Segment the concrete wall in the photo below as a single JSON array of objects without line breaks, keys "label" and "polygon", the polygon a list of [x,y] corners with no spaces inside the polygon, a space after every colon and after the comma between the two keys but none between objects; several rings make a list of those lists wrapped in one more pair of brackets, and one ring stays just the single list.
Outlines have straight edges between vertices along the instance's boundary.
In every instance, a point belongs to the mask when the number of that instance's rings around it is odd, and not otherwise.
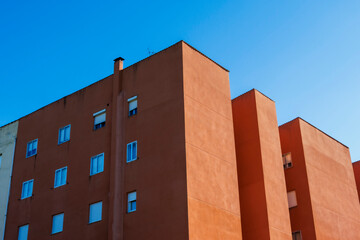
[{"label": "concrete wall", "polygon": [[[302,196],[300,191],[296,189],[298,198],[307,198],[298,201],[298,205],[308,216],[312,214],[313,221],[307,222],[307,219],[297,218],[291,218],[291,221],[301,223],[303,226],[309,224],[308,228],[315,232],[315,235],[308,239],[327,240],[356,240],[360,239],[360,207],[357,196],[355,181],[348,148],[301,119],[298,118],[287,124],[287,139],[284,138],[282,141],[292,140],[289,137],[289,129],[294,128],[298,133],[296,142],[300,142],[298,137],[301,137],[301,145],[297,145],[293,155],[294,160],[298,158],[303,162],[296,177],[297,181],[300,179],[307,179],[309,195]],[[306,201],[306,207],[301,206],[302,201]],[[286,149],[284,153],[290,151],[293,153],[292,149]],[[281,125],[280,130],[280,137],[283,133]],[[295,181],[287,178],[287,182]],[[286,177],[292,174],[289,171]],[[298,167],[294,164],[294,169]]]},{"label": "concrete wall", "polygon": [[275,107],[275,103],[271,100],[256,90],[252,90],[234,99],[232,103],[234,122],[237,163],[242,223],[243,239],[253,240],[262,239],[274,239],[272,240],[284,239],[291,240],[291,235],[290,220],[287,201],[285,179],[281,157],[281,151]]},{"label": "concrete wall", "polygon": [[0,128],[0,153],[1,157],[0,174],[0,239],[3,239],[4,233],[4,224],[6,217],[7,206],[8,204],[9,191],[13,162],[14,153],[18,128],[18,121],[16,121]]},{"label": "concrete wall", "polygon": [[360,161],[355,162],[353,164],[353,168],[356,182],[359,199],[359,203],[360,201]]},{"label": "concrete wall", "polygon": [[230,91],[228,72],[218,65],[188,45],[184,43],[182,44],[183,58],[184,94],[186,161],[187,190],[189,233],[189,240],[224,240],[241,240],[241,227],[236,165],[235,147],[233,131]]}]

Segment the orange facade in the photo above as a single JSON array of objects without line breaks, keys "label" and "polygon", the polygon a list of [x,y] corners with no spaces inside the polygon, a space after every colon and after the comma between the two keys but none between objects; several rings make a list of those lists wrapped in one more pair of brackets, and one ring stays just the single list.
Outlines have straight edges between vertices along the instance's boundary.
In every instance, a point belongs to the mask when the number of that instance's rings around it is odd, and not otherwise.
[{"label": "orange facade", "polygon": [[279,127],[280,133],[281,145],[283,154],[291,153],[292,166],[285,170],[286,183],[288,192],[292,191],[296,192],[297,205],[290,209],[290,213],[292,232],[301,231],[302,239],[333,240],[356,240],[360,239],[360,206],[357,200],[357,195],[354,177],[348,148],[303,120],[298,118]]},{"label": "orange facade", "polygon": [[[360,209],[348,149],[301,119],[297,119],[281,126],[279,131],[274,102],[256,90],[252,90],[231,101],[228,71],[186,43],[181,41],[168,48],[124,69],[122,58],[114,59],[114,73],[100,81],[44,107],[20,119],[15,152],[5,235],[5,240],[21,239],[38,240],[46,239],[177,240],[292,240],[296,231],[301,231],[302,239],[335,240],[360,240]],[[287,196],[288,191],[296,191],[297,206],[289,208]],[[291,153],[292,162],[284,172],[282,159],[283,153]],[[59,224],[58,215],[64,216],[61,228],[53,229]],[[359,164],[354,164],[354,170],[359,178]]]},{"label": "orange facade", "polygon": [[241,209],[242,227],[244,239],[253,240],[261,239],[284,240],[292,240],[291,233],[290,220],[287,202],[285,179],[281,157],[281,151],[278,128],[275,106],[274,102],[256,90],[252,90],[236,98],[232,101],[233,111],[233,117],[237,159],[239,188]]},{"label": "orange facade", "polygon": [[356,161],[358,162],[354,162],[353,165],[353,166],[355,177],[357,188],[359,199],[360,202],[360,161]]},{"label": "orange facade", "polygon": [[[5,239],[16,239],[21,226],[28,224],[28,239],[125,239],[129,240],[190,239],[241,239],[240,207],[238,200],[238,191],[229,81],[227,71],[182,41],[158,53],[125,69],[121,58],[115,60],[114,73],[101,81],[47,106],[21,119],[18,134],[18,143],[15,155],[13,177]],[[101,221],[89,224],[90,215],[89,210],[90,204],[102,202]],[[91,176],[91,157],[104,153],[103,171]],[[65,185],[54,188],[55,171],[67,166],[67,179]],[[106,121],[104,126],[95,130],[93,114],[101,110],[106,110]],[[63,230],[53,235],[52,216],[63,213]],[[21,200],[23,183],[34,178],[32,196]],[[127,144],[137,141],[137,157],[132,161],[127,163]],[[70,140],[59,144],[59,129],[71,124]],[[26,157],[27,143],[37,138],[37,151],[34,156]],[[128,193],[136,192],[136,211],[128,212]],[[136,96],[138,105],[135,114],[129,117],[129,100]]]}]

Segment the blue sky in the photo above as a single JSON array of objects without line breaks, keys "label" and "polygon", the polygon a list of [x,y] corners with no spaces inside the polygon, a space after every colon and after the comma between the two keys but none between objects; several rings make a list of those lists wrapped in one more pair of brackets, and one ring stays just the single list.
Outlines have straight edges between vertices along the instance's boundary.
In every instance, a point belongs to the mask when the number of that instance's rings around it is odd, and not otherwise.
[{"label": "blue sky", "polygon": [[16,0],[0,2],[0,81],[1,85],[0,104],[0,126],[17,119],[45,105],[101,79],[113,72],[113,59],[119,56],[125,57],[125,67],[130,65],[148,56],[150,52],[157,52],[183,39],[230,71],[231,94],[233,98],[253,88],[258,89],[276,102],[279,125],[299,116],[316,126],[349,147],[353,161],[360,160],[360,110],[360,1],[313,1],[303,0],[281,1],[237,0],[209,1],[191,1],[185,0],[172,3],[168,1],[53,1],[33,1]]}]

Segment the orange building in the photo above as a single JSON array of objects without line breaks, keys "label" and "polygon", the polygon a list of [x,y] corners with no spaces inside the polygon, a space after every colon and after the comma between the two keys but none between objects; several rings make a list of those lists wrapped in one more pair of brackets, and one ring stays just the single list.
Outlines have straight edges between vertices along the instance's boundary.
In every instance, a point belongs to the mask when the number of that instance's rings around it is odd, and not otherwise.
[{"label": "orange building", "polygon": [[5,235],[5,240],[22,239],[36,240],[49,239],[112,239],[140,240],[178,239],[237,240],[242,239],[234,137],[233,136],[232,114],[228,71],[182,41],[123,70],[123,58],[116,59],[113,74],[90,86],[63,98],[19,120],[19,125]]},{"label": "orange building", "polygon": [[280,127],[280,134],[277,121],[275,103],[257,90],[252,90],[231,101],[228,71],[186,43],[181,41],[168,48],[124,69],[123,58],[114,59],[114,71],[110,76],[44,107],[18,120],[18,124],[4,240],[92,239],[125,240],[321,240],[360,240],[360,208],[348,148],[302,120],[296,119]]},{"label": "orange building", "polygon": [[331,240],[356,240],[360,239],[360,209],[350,157],[349,149],[345,146],[300,118],[297,118],[279,127],[282,151],[284,158],[284,164],[286,181],[289,203],[291,224],[292,230],[301,239]]},{"label": "orange building", "polygon": [[360,161],[358,161],[353,163],[353,168],[355,176],[355,177],[357,188],[359,199],[360,202]]},{"label": "orange building", "polygon": [[285,179],[281,157],[281,148],[275,106],[274,102],[256,90],[252,90],[236,98],[232,102],[233,110],[234,126],[237,160],[239,188],[240,197],[243,238],[250,240],[266,239],[283,240],[292,240],[291,233],[290,220],[287,202]]}]

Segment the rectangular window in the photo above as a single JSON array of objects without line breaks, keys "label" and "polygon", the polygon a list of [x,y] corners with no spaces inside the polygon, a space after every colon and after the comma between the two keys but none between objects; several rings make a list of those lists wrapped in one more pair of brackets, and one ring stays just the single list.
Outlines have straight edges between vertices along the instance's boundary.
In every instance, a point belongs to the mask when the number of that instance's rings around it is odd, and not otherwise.
[{"label": "rectangular window", "polygon": [[135,96],[133,97],[128,99],[129,107],[129,116],[131,116],[137,114],[137,96]]},{"label": "rectangular window", "polygon": [[26,157],[30,157],[36,154],[37,154],[38,139],[34,139],[36,140],[33,140],[27,143],[27,150]]},{"label": "rectangular window", "polygon": [[70,140],[70,133],[71,125],[68,125],[64,127],[59,129],[58,145],[59,144],[66,142]]},{"label": "rectangular window", "polygon": [[129,213],[132,212],[136,211],[136,203],[137,195],[135,190],[134,192],[128,193],[128,211]]},{"label": "rectangular window", "polygon": [[289,208],[296,207],[297,205],[296,191],[291,191],[287,193],[288,201]]},{"label": "rectangular window", "polygon": [[128,144],[127,145],[127,162],[129,162],[133,161],[137,159],[137,141],[133,141],[135,142],[132,142]]},{"label": "rectangular window", "polygon": [[24,199],[32,196],[33,190],[33,181],[35,180],[31,179],[33,180],[28,180],[30,181],[23,182],[22,190],[21,199]]},{"label": "rectangular window", "polygon": [[96,130],[105,126],[106,118],[106,110],[104,109],[100,111],[94,114],[93,113],[94,121],[94,130]]},{"label": "rectangular window", "polygon": [[58,187],[66,184],[67,174],[67,167],[65,167],[60,169],[59,169],[55,171],[55,177],[54,184],[54,188],[57,188]]},{"label": "rectangular window", "polygon": [[286,169],[292,167],[292,162],[291,153],[289,152],[290,153],[283,154],[282,157],[283,161],[283,165],[284,169]]},{"label": "rectangular window", "polygon": [[104,153],[101,153],[101,154],[94,156],[91,158],[90,175],[94,175],[98,173],[103,172],[104,168]]},{"label": "rectangular window", "polygon": [[20,226],[18,230],[18,240],[27,240],[28,238],[28,232],[29,226],[28,224],[26,225]]},{"label": "rectangular window", "polygon": [[89,210],[89,223],[92,223],[97,222],[102,220],[102,202],[96,202],[98,203],[91,204]]},{"label": "rectangular window", "polygon": [[51,233],[53,234],[58,233],[63,231],[63,225],[64,217],[64,213],[59,213],[61,214],[53,215],[52,222],[52,231]]},{"label": "rectangular window", "polygon": [[297,232],[293,232],[292,235],[292,239],[295,240],[302,240],[301,232],[299,231],[295,231]]}]

